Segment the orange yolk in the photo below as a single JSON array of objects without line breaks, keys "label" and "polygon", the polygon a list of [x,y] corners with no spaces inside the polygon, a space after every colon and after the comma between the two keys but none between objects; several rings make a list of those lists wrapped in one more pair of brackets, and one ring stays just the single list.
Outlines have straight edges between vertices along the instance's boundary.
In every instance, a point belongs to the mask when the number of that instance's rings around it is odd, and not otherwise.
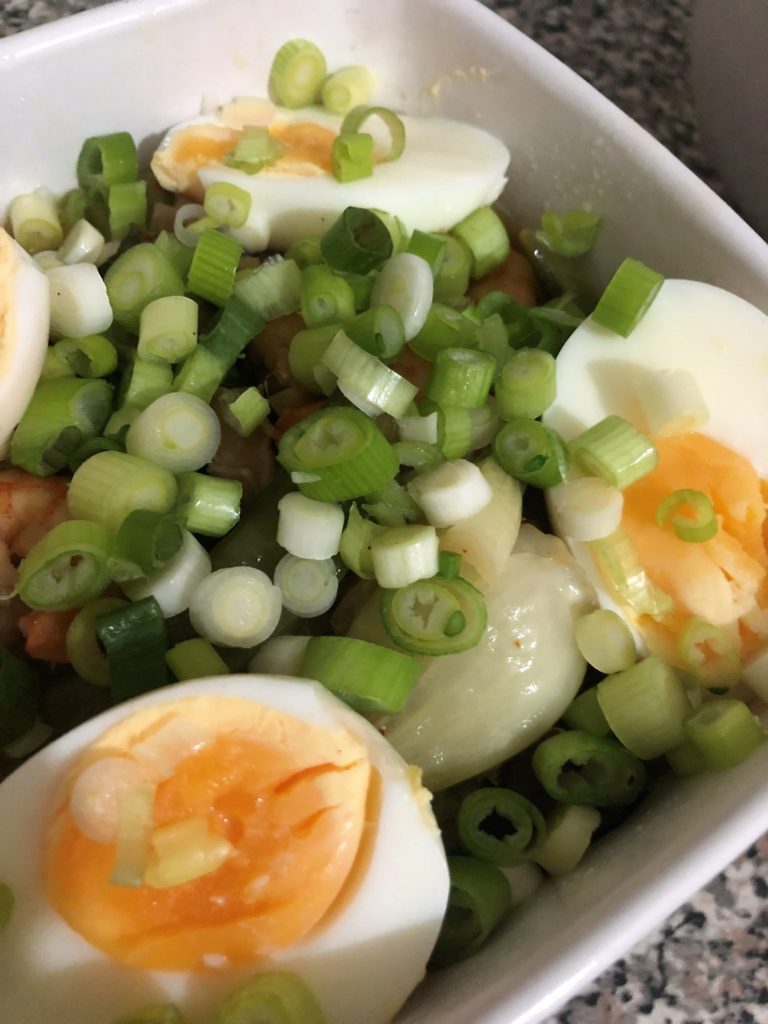
[{"label": "orange yolk", "polygon": [[78,830],[65,803],[59,811],[49,835],[44,858],[45,883],[49,901],[75,931],[110,956],[133,967],[168,970],[197,970],[204,967],[206,955],[224,956],[233,965],[255,961],[302,939],[325,917],[353,879],[365,825],[371,766],[354,745],[345,752],[338,733],[312,726],[270,710],[264,716],[270,725],[261,733],[228,731],[178,762],[173,775],[156,786],[153,826],[157,828],[191,818],[206,818],[210,830],[226,838],[235,850],[217,869],[185,883],[165,888],[115,886],[108,881],[115,862],[115,844],[91,841]]},{"label": "orange yolk", "polygon": [[[179,191],[187,193],[195,199],[201,200],[204,192],[197,173],[200,169],[222,163],[235,148],[243,135],[243,130],[220,125],[194,125],[175,132],[167,146],[155,154],[156,171],[168,177]],[[270,173],[280,169],[301,174],[331,172],[331,155],[335,132],[325,127],[311,123],[286,124],[277,121],[269,126],[270,135],[285,146],[285,151],[270,169]]]},{"label": "orange yolk", "polygon": [[[723,629],[740,648],[743,657],[748,657],[768,641],[768,560],[765,499],[766,488],[747,459],[698,433],[654,440],[660,457],[653,472],[625,490],[622,525],[633,543],[648,577],[672,599],[675,609],[657,619],[642,615],[637,622],[650,650],[672,664],[683,667],[679,650],[679,633],[695,615]],[[669,526],[656,525],[656,508],[669,493],[684,488],[701,491],[711,499],[718,521],[718,531],[712,539],[701,543],[682,541]]]}]

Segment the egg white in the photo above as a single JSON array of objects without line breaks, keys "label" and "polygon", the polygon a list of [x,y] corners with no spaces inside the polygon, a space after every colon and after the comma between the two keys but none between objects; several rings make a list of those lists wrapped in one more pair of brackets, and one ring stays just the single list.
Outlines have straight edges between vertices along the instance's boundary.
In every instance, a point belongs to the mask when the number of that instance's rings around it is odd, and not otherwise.
[{"label": "egg white", "polygon": [[[0,1019],[5,1024],[24,1024],[56,1019],[57,1024],[104,1024],[151,1003],[176,1001],[189,1024],[204,1024],[224,997],[255,974],[278,968],[297,972],[313,990],[329,1024],[387,1024],[422,977],[445,910],[449,885],[444,851],[423,789],[414,783],[411,771],[375,729],[316,683],[282,677],[243,675],[193,681],[150,693],[96,717],[41,751],[0,786],[0,817],[13,831],[13,840],[0,846],[0,879],[12,887],[17,903],[10,924],[0,935]],[[136,971],[112,960],[77,935],[46,903],[40,878],[40,853],[61,778],[100,735],[136,710],[201,695],[246,698],[316,726],[347,730],[364,745],[381,781],[380,811],[367,869],[354,893],[303,941],[252,966],[204,973]]]},{"label": "egg white", "polygon": [[[219,164],[200,169],[197,175],[205,188],[218,181],[237,185],[252,196],[252,211],[248,230],[239,239],[253,251],[269,247],[284,249],[301,237],[322,235],[347,206],[379,209],[400,217],[408,231],[446,231],[478,207],[494,202],[504,188],[510,153],[500,139],[477,127],[444,118],[420,118],[401,114],[406,133],[405,151],[398,160],[377,164],[371,177],[343,184],[314,165],[302,166],[301,173],[289,173],[279,163],[253,175]],[[223,119],[209,115],[180,124],[168,132],[153,158],[152,167],[161,184],[175,191],[183,173],[169,157],[169,147],[176,133],[194,124],[225,125]],[[275,117],[288,124],[313,123],[338,132],[342,119],[314,107],[297,111],[276,110]],[[371,133],[380,148],[387,148],[387,135],[376,118],[372,118],[360,129]]]},{"label": "egg white", "polygon": [[0,228],[0,458],[5,456],[11,434],[21,418],[37,384],[48,344],[49,328],[49,286],[45,275],[28,255],[4,229]]},{"label": "egg white", "polygon": [[[648,311],[626,339],[587,318],[572,334],[557,357],[557,397],[542,418],[544,422],[569,440],[610,414],[620,415],[641,430],[647,430],[637,392],[637,383],[652,371],[685,369],[694,374],[708,411],[708,420],[695,429],[747,459],[763,480],[768,476],[768,316],[740,297],[707,283],[670,279],[664,281]],[[555,508],[549,503],[554,529],[561,533],[597,591],[601,604],[628,618],[606,587],[587,546],[573,541],[560,531]],[[640,653],[648,653],[641,634],[628,619]]]}]

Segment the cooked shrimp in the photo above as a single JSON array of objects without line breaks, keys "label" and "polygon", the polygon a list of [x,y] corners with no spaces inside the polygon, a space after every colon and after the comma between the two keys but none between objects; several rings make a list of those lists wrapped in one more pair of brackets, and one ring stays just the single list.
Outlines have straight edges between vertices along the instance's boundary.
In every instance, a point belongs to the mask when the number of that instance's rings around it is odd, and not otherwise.
[{"label": "cooked shrimp", "polygon": [[11,554],[24,558],[33,546],[52,528],[69,517],[66,504],[67,482],[57,477],[39,478],[18,469],[0,470],[0,539],[7,547]]}]

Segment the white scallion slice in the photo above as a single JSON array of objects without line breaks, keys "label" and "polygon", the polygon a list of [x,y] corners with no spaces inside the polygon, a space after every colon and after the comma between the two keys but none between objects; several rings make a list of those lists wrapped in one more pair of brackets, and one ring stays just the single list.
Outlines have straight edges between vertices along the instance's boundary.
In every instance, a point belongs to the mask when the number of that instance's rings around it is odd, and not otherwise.
[{"label": "white scallion slice", "polygon": [[397,424],[401,440],[433,444],[438,444],[438,413],[435,411],[424,416],[418,415],[409,415],[398,418]]},{"label": "white scallion slice", "polygon": [[323,559],[299,558],[291,554],[286,554],[276,566],[274,574],[274,584],[280,588],[283,607],[299,617],[310,618],[323,614],[334,604],[338,590],[338,578],[335,564],[331,558]]},{"label": "white scallion slice", "polygon": [[109,880],[113,885],[136,887],[142,885],[149,858],[151,833],[153,824],[156,787],[149,783],[144,783],[134,788],[121,793],[118,797],[118,827],[116,841],[115,863]]},{"label": "white scallion slice", "polygon": [[279,516],[276,541],[291,554],[303,559],[329,559],[338,553],[341,536],[344,526],[344,514],[340,505],[311,499],[297,492],[291,492],[279,500],[278,505]]},{"label": "white scallion slice", "polygon": [[248,666],[248,672],[272,675],[279,675],[298,676],[307,644],[310,636],[286,635],[271,637],[260,646]]},{"label": "white scallion slice", "polygon": [[608,536],[618,529],[621,522],[623,510],[623,495],[620,490],[597,477],[584,477],[564,482],[549,489],[548,497],[552,504],[552,511],[560,532],[576,542],[591,542]]},{"label": "white scallion slice", "polygon": [[597,609],[579,618],[574,624],[574,638],[579,649],[587,662],[602,673],[609,674],[622,671],[633,665],[637,659],[637,651],[635,641],[629,627],[619,615],[609,609]]},{"label": "white scallion slice", "polygon": [[89,262],[57,267],[47,271],[50,297],[50,313],[52,334],[67,337],[81,337],[104,332],[113,322],[113,313],[105,283],[97,268]]},{"label": "white scallion slice", "polygon": [[63,264],[91,263],[98,265],[106,241],[104,235],[93,225],[84,218],[75,223],[68,233],[58,251],[58,256]]},{"label": "white scallion slice", "polygon": [[595,808],[577,805],[560,805],[548,824],[548,835],[544,843],[533,855],[533,859],[551,875],[556,877],[567,874],[574,870],[582,859],[590,844],[592,835],[599,825],[601,820],[600,812]]},{"label": "white scallion slice", "polygon": [[144,873],[144,882],[152,888],[163,889],[186,883],[217,870],[234,852],[234,848],[225,837],[210,829],[207,819],[203,817],[186,818],[154,830],[150,840],[153,854]]},{"label": "white scallion slice", "polygon": [[409,525],[388,529],[374,538],[371,543],[371,555],[375,577],[380,586],[387,588],[400,588],[422,579],[427,579],[437,574],[439,563],[439,543],[436,531],[433,526]]},{"label": "white scallion slice", "polygon": [[422,258],[413,254],[402,252],[390,258],[381,269],[375,281],[371,297],[370,306],[389,305],[399,313],[403,323],[405,340],[409,341],[416,336],[424,325],[433,300],[433,277],[431,268],[428,262]]},{"label": "white scallion slice", "polygon": [[196,589],[189,607],[190,618],[193,626],[199,634],[214,643],[229,647],[248,648],[255,646],[270,637],[277,626],[282,608],[280,591],[263,571],[247,566],[239,566],[217,570],[209,575]]},{"label": "white scallion slice", "polygon": [[408,485],[409,492],[423,510],[428,521],[435,527],[446,527],[475,515],[488,505],[493,496],[493,490],[478,466],[463,459],[453,459],[411,481]]},{"label": "white scallion slice", "polygon": [[211,561],[207,552],[189,531],[184,530],[181,549],[160,572],[146,578],[127,582],[122,585],[125,592],[132,601],[138,601],[150,596],[155,597],[166,619],[175,616],[188,608],[194,594],[202,583],[211,574]]},{"label": "white scallion slice", "polygon": [[212,459],[220,443],[221,431],[219,420],[209,405],[194,395],[182,392],[174,392],[159,397],[138,415],[129,428],[125,440],[127,453],[154,463],[176,474],[199,470]]},{"label": "white scallion slice", "polygon": [[415,398],[418,390],[412,383],[391,369],[379,359],[356,344],[343,330],[339,330],[323,354],[321,360],[326,367],[336,375],[339,388],[351,402],[367,414],[375,416],[385,412],[396,418],[403,415]]}]

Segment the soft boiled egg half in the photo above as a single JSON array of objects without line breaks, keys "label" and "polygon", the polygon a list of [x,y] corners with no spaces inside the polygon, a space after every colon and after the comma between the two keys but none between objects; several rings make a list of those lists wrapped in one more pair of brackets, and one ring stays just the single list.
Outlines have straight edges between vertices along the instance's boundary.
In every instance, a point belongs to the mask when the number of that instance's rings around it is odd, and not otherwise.
[{"label": "soft boiled egg half", "polygon": [[49,285],[45,275],[26,252],[18,245],[4,229],[0,228],[0,457],[5,455],[9,438],[20,419],[37,384],[48,344],[49,326]]},{"label": "soft boiled egg half", "polygon": [[[373,115],[360,130],[373,134],[375,145],[373,175],[341,184],[331,172],[331,150],[343,120],[316,107],[287,111],[266,100],[245,98],[222,106],[217,113],[182,123],[169,131],[152,158],[152,170],[162,187],[201,200],[207,187],[221,181],[241,187],[252,197],[247,223],[233,233],[249,250],[285,249],[299,238],[321,235],[348,206],[378,209],[400,218],[408,231],[446,231],[479,206],[493,202],[505,186],[509,152],[501,141],[480,128],[446,119],[400,115],[405,129],[405,150],[397,160],[381,161],[391,143],[381,120]],[[281,157],[253,175],[224,164],[249,126],[267,128],[270,136],[284,147]]]},{"label": "soft boiled egg half", "polygon": [[[633,628],[641,651],[654,653],[681,669],[699,668],[703,678],[718,682],[718,671],[747,661],[768,645],[768,559],[766,521],[768,463],[768,317],[746,301],[713,285],[683,280],[666,280],[642,319],[626,339],[587,319],[569,338],[558,357],[558,395],[543,420],[568,441],[610,414],[619,415],[653,438],[658,454],[657,467],[624,490],[620,533],[608,538],[619,567],[633,574],[626,585],[641,595],[650,586],[658,609],[650,614],[624,600],[598,569],[592,545],[567,539],[595,585],[602,603],[620,612]],[[675,426],[667,436],[653,436],[644,409],[662,387],[668,370],[691,374],[702,407],[689,423]],[[681,539],[671,527],[656,523],[657,508],[670,493],[684,489],[702,492],[712,503],[718,524],[714,537],[700,542]]]},{"label": "soft boiled egg half", "polygon": [[57,1021],[61,1024],[109,1024],[150,1005],[175,1003],[187,1024],[207,1023],[224,1000],[245,983],[268,972],[291,972],[312,991],[326,1024],[386,1024],[423,975],[445,911],[449,886],[445,856],[426,793],[413,773],[376,730],[317,683],[286,678],[246,675],[195,681],[148,694],[91,720],[39,753],[0,786],[0,815],[14,834],[0,849],[0,878],[15,894],[15,911],[0,937],[0,1019],[6,1024]]}]

